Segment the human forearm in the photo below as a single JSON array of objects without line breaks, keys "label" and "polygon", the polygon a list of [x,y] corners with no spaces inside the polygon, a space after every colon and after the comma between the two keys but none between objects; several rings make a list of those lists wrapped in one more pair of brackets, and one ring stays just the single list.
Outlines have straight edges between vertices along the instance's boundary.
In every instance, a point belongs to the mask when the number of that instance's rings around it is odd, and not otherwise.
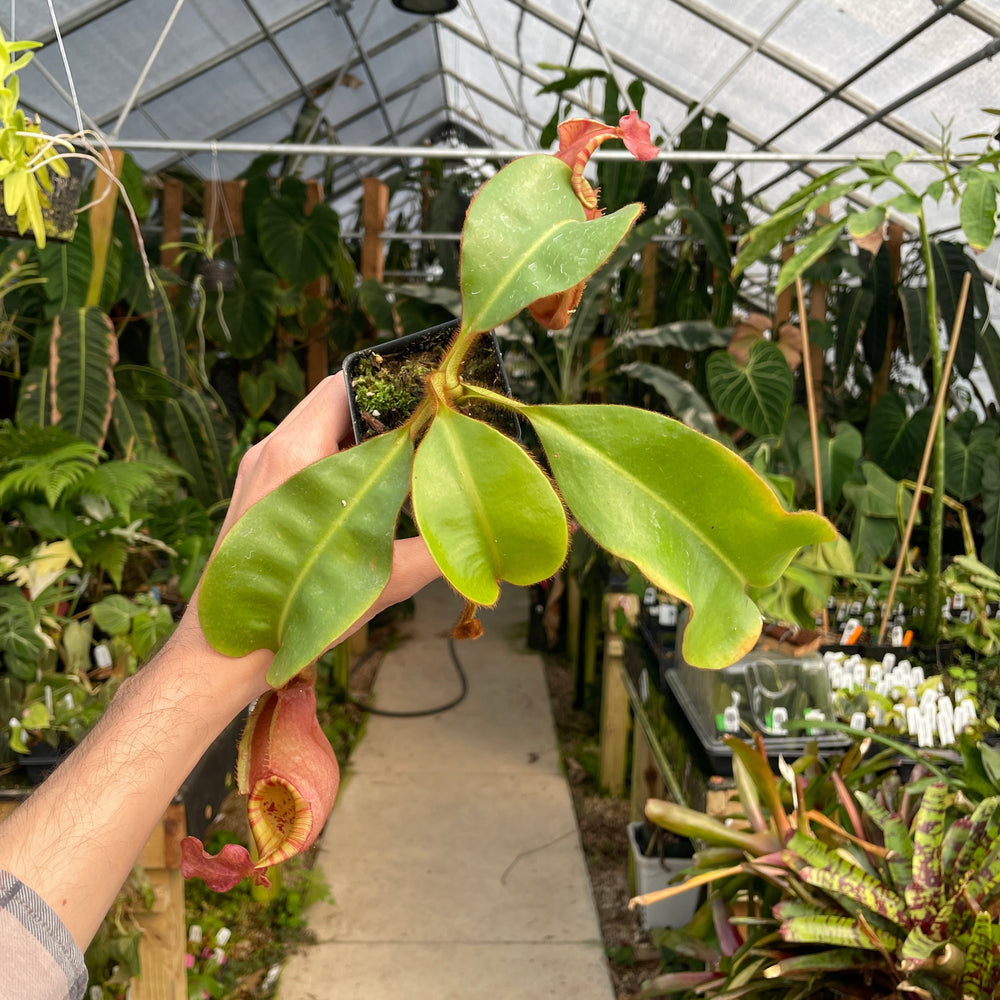
[{"label": "human forearm", "polygon": [[194,637],[181,637],[121,687],[102,720],[67,760],[0,828],[0,865],[37,891],[58,914],[82,948],[88,944],[173,795],[211,742],[257,693],[238,680],[223,657],[198,648]]}]

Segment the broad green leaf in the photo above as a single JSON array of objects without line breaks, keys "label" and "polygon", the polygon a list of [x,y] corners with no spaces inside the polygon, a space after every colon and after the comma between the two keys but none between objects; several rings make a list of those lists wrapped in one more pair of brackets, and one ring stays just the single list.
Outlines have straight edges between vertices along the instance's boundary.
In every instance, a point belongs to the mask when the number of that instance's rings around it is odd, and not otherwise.
[{"label": "broad green leaf", "polygon": [[712,408],[691,383],[664,367],[644,362],[633,362],[622,365],[619,370],[622,374],[635,378],[651,386],[666,402],[672,415],[694,429],[716,439],[721,438]]},{"label": "broad green leaf", "polygon": [[888,391],[880,397],[873,410],[865,432],[865,443],[870,456],[894,479],[904,478],[916,473],[924,447],[930,416],[929,411],[919,411],[910,419],[903,399]]},{"label": "broad green leaf", "polygon": [[517,585],[529,585],[552,576],[564,562],[568,544],[568,529],[563,505],[543,472],[519,445],[487,424],[442,408],[417,450],[413,471],[413,509],[418,528],[434,558],[452,585],[469,600],[486,607],[495,603],[499,595],[498,581],[505,580]]},{"label": "broad green leaf", "polygon": [[995,571],[1000,571],[1000,456],[993,455],[984,460],[981,481],[983,510],[985,517],[983,528],[983,539],[980,552],[982,560]]},{"label": "broad green leaf", "polygon": [[278,279],[268,271],[258,270],[250,273],[246,280],[238,273],[236,290],[228,293],[210,294],[206,296],[207,307],[204,319],[204,330],[207,337],[229,354],[240,359],[249,359],[260,353],[273,337],[277,322]]},{"label": "broad green leaf", "polygon": [[776,287],[776,293],[779,293],[789,286],[811,266],[822,258],[838,239],[843,229],[843,221],[838,221],[824,226],[800,241],[798,251],[781,267]]},{"label": "broad green leaf", "polygon": [[115,392],[114,366],[118,360],[116,336],[110,319],[98,309],[73,309],[62,313],[55,319],[50,344],[50,394],[52,422],[64,428],[75,436],[100,446],[104,441],[110,421],[112,402]]},{"label": "broad green leaf", "polygon": [[718,351],[708,357],[706,369],[709,390],[714,403],[722,414],[757,436],[768,434],[780,435],[789,409],[794,388],[794,377],[783,354],[776,344],[761,339],[751,347],[747,364],[741,367],[727,351]]},{"label": "broad green leaf", "polygon": [[835,381],[837,385],[842,385],[851,367],[851,363],[856,353],[858,341],[874,303],[874,293],[870,287],[859,286],[846,291],[842,299],[843,306],[840,311],[840,321],[835,334],[836,355],[835,360]]},{"label": "broad green leaf", "polygon": [[876,205],[862,212],[854,212],[849,214],[846,221],[849,234],[855,241],[861,241],[867,236],[877,231],[881,232],[885,222],[886,210],[884,206]]},{"label": "broad green leaf", "polygon": [[207,394],[187,386],[176,386],[176,395],[164,401],[164,425],[170,446],[180,464],[192,478],[192,491],[206,507],[230,496],[231,484],[227,466],[228,450],[225,445],[231,445],[232,431],[224,422],[215,400]]},{"label": "broad green leaf", "polygon": [[571,168],[553,156],[538,154],[522,157],[510,163],[480,188],[468,211],[463,232],[461,282],[464,329],[474,332],[486,331],[507,320],[540,297],[570,289],[591,275],[611,254],[641,213],[641,205],[630,205],[612,214],[585,222],[585,210],[570,186]]},{"label": "broad green leaf", "polygon": [[952,496],[964,502],[979,494],[982,488],[985,459],[997,453],[997,426],[988,424],[975,428],[966,442],[951,424],[945,427],[945,461],[946,465],[945,482],[947,490]]},{"label": "broad green leaf", "polygon": [[927,313],[927,287],[901,286],[899,291],[909,347],[910,359],[916,366],[923,366],[930,353],[930,326]]},{"label": "broad green leaf", "polygon": [[978,170],[970,170],[967,175],[965,188],[962,194],[960,204],[960,221],[961,227],[972,249],[977,252],[987,249],[993,241],[996,230],[996,206],[997,190],[985,174]]},{"label": "broad green leaf", "polygon": [[[932,240],[931,249],[934,276],[936,281],[938,304],[949,337],[954,326],[964,275],[970,273],[973,287],[983,280],[978,268],[960,243]],[[959,342],[954,359],[954,370],[968,378],[975,360],[976,338],[976,325],[972,306],[974,290],[970,289],[970,294],[959,327]]]},{"label": "broad green leaf", "polygon": [[[851,535],[851,544],[859,570],[866,571],[886,557],[896,546],[900,532],[896,508],[897,482],[873,462],[862,462],[863,483],[849,482],[844,485],[844,497],[855,507],[855,520]],[[909,513],[909,504],[905,503],[903,513],[904,519]]]},{"label": "broad green leaf", "polygon": [[257,213],[257,239],[264,257],[270,267],[284,280],[297,285],[303,285],[332,270],[334,263],[334,249],[340,238],[339,219],[335,211],[323,202],[314,205],[309,215],[304,215],[299,207],[286,198],[279,197],[265,200]]},{"label": "broad green leaf", "polygon": [[[861,433],[851,424],[845,421],[839,424],[835,435],[831,438],[825,427],[819,428],[820,469],[823,483],[823,495],[826,503],[835,505],[839,504],[843,486],[852,476],[863,449]],[[811,438],[803,438],[799,444],[799,465],[808,482],[815,487]]]},{"label": "broad green leaf", "polygon": [[267,682],[280,687],[320,655],[369,609],[388,581],[392,557],[395,522],[409,488],[413,451],[407,432],[401,429],[311,464],[250,508],[228,533],[207,568],[199,596],[200,621],[210,644],[225,655],[240,656],[262,647],[276,651]]},{"label": "broad green leaf", "polygon": [[121,594],[112,594],[92,606],[91,613],[94,621],[100,629],[112,636],[126,635],[131,627],[133,617],[140,612],[140,608],[132,603],[128,598]]},{"label": "broad green leaf", "polygon": [[995,396],[1000,396],[1000,337],[992,325],[987,324],[977,333],[977,352],[988,377]]},{"label": "broad green leaf", "polygon": [[239,375],[239,391],[241,400],[252,418],[260,420],[275,398],[276,390],[274,378],[265,371],[257,375],[249,371],[241,371]]},{"label": "broad green leaf", "polygon": [[615,339],[616,348],[635,349],[643,347],[676,347],[686,351],[697,352],[715,348],[725,348],[730,342],[733,332],[732,327],[719,327],[707,320],[695,320],[691,321],[678,321],[654,327],[638,329],[632,328],[626,330]]},{"label": "broad green leaf", "polygon": [[51,399],[49,390],[50,374],[48,366],[33,366],[24,374],[18,396],[16,416],[18,424],[27,425],[48,426],[51,422]]},{"label": "broad green leaf", "polygon": [[732,451],[670,418],[629,406],[530,406],[523,410],[541,440],[561,494],[581,526],[608,552],[633,562],[650,581],[692,606],[692,615],[682,643],[686,660],[700,667],[723,667],[750,650],[760,631],[760,613],[746,595],[746,585],[767,586],[782,573],[800,546],[834,538],[830,523],[810,512],[784,513],[773,491]]}]

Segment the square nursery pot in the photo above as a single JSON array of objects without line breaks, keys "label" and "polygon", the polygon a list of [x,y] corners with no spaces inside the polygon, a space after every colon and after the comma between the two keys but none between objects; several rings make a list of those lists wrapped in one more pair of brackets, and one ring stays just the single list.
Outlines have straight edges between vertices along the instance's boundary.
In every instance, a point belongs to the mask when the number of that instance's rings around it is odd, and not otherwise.
[{"label": "square nursery pot", "polygon": [[[644,821],[628,823],[627,827],[630,846],[636,897],[674,885],[677,874],[690,867],[694,850],[690,839],[674,837]],[[700,890],[692,890],[648,906],[639,907],[643,929],[647,931],[658,928],[679,928],[685,926],[693,917],[700,899]]]},{"label": "square nursery pot", "polygon": [[[410,416],[423,394],[423,377],[437,366],[459,328],[459,321],[455,320],[391,341],[374,345],[348,355],[342,366],[348,388],[349,406],[357,443],[402,425]],[[466,361],[462,380],[507,396],[511,394],[496,334],[492,332],[481,335]],[[485,404],[475,404],[466,412],[516,439],[519,435],[519,423],[511,412]],[[380,390],[372,383],[386,381],[392,389],[388,402],[373,403],[374,393]]]}]

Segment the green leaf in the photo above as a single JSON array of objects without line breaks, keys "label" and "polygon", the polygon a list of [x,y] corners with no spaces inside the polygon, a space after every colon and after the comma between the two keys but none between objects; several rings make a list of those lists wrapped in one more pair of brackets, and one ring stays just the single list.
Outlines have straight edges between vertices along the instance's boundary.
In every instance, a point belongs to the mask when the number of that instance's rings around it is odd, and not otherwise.
[{"label": "green leaf", "polygon": [[642,206],[632,204],[612,214],[585,221],[585,210],[570,186],[571,168],[553,156],[538,154],[515,159],[480,188],[469,209],[463,231],[461,279],[463,328],[472,332],[484,332],[505,321],[540,297],[568,290],[587,278],[608,258],[637,219]]},{"label": "green leaf", "polygon": [[811,266],[822,258],[838,239],[843,229],[843,222],[839,221],[823,226],[800,242],[798,251],[781,268],[776,286],[776,293],[779,293],[789,286]]},{"label": "green leaf", "polygon": [[273,338],[277,322],[278,280],[275,275],[263,270],[253,270],[245,277],[237,272],[237,289],[227,294],[208,294],[204,326],[206,336],[228,353],[239,359],[252,358],[261,352]]},{"label": "green leaf", "polygon": [[988,248],[993,241],[996,231],[996,206],[997,190],[984,173],[977,169],[970,169],[966,175],[966,182],[960,203],[960,221],[961,227],[972,249],[977,252],[981,252]]},{"label": "green leaf", "polygon": [[985,460],[997,452],[997,429],[995,425],[983,425],[975,428],[967,443],[950,423],[945,429],[945,454],[946,472],[945,484],[948,492],[960,501],[967,501],[981,492]]},{"label": "green leaf", "polygon": [[875,296],[870,287],[860,286],[848,290],[844,293],[842,307],[840,311],[840,322],[836,330],[835,378],[837,386],[842,385],[851,367],[851,363],[855,355],[859,338],[871,311]]},{"label": "green leaf", "polygon": [[886,393],[880,397],[873,410],[865,432],[865,443],[870,456],[894,479],[904,478],[916,473],[924,446],[930,417],[929,411],[919,411],[912,418],[908,417],[905,402],[898,396],[892,393]]},{"label": "green leaf", "polygon": [[100,446],[104,441],[111,418],[111,410],[115,387],[113,368],[117,361],[117,339],[110,319],[98,309],[86,308],[63,312],[55,319],[50,346],[50,358],[52,422],[67,430],[75,436]]},{"label": "green leaf", "polygon": [[109,635],[116,636],[127,634],[131,628],[132,618],[142,610],[135,605],[126,597],[120,594],[112,594],[92,606],[91,611],[91,616],[98,627]]},{"label": "green leaf", "polygon": [[619,371],[623,374],[640,380],[651,386],[666,402],[671,414],[688,426],[715,439],[721,438],[712,408],[690,382],[666,368],[645,362],[631,362],[621,366]]},{"label": "green leaf", "polygon": [[1000,456],[992,455],[984,460],[981,480],[983,509],[985,517],[983,528],[983,540],[981,546],[981,559],[995,571],[1000,571]]},{"label": "green leaf", "polygon": [[405,428],[379,437],[310,465],[251,507],[228,533],[207,568],[199,597],[200,621],[210,644],[225,655],[240,656],[262,647],[277,651],[267,681],[277,687],[286,683],[347,631],[375,601],[387,582],[391,566],[395,520],[409,488],[413,450]]},{"label": "green leaf", "polygon": [[927,312],[927,287],[901,286],[899,291],[909,347],[910,359],[916,366],[922,366],[929,357],[931,344],[931,330]]},{"label": "green leaf", "polygon": [[615,338],[615,346],[624,349],[636,349],[644,347],[676,347],[689,352],[697,352],[715,348],[725,348],[730,342],[733,332],[732,327],[719,327],[707,320],[694,320],[673,322],[659,326],[641,329],[629,328]]},{"label": "green leaf", "polygon": [[772,490],[747,464],[723,446],[665,416],[629,406],[528,406],[522,411],[540,437],[559,490],[579,524],[609,553],[633,562],[651,582],[692,606],[692,616],[684,637],[684,656],[696,666],[721,667],[733,662],[751,648],[760,632],[760,614],[746,595],[746,585],[767,586],[778,577],[801,546],[834,538],[830,524],[812,513],[784,513]]},{"label": "green leaf", "polygon": [[960,295],[960,291],[966,272],[971,275],[970,294],[959,327],[959,341],[954,360],[955,371],[968,378],[975,360],[976,338],[976,324],[972,307],[977,283],[982,284],[983,280],[981,273],[962,245],[957,243],[938,240],[931,243],[932,261],[938,296],[938,304],[949,338],[954,327]]},{"label": "green leaf", "polygon": [[988,377],[995,396],[1000,396],[1000,337],[992,325],[986,324],[977,334],[977,353],[982,363]]},{"label": "green leaf", "polygon": [[794,389],[794,377],[780,348],[772,342],[760,340],[751,347],[747,364],[742,368],[727,351],[718,351],[708,357],[706,369],[709,391],[716,406],[723,415],[746,429],[756,436],[781,434],[789,409]]},{"label": "green leaf", "polygon": [[498,581],[505,580],[517,585],[529,585],[552,576],[564,562],[568,544],[568,529],[562,504],[543,472],[519,445],[490,426],[445,408],[439,412],[417,450],[413,471],[413,508],[417,525],[434,558],[452,585],[469,600],[481,605],[494,605],[499,595]]},{"label": "green leaf", "polygon": [[[820,467],[823,484],[824,499],[829,504],[838,505],[844,485],[852,476],[863,449],[861,433],[850,423],[844,421],[839,424],[835,435],[831,438],[825,427],[819,428]],[[811,439],[805,438],[799,442],[799,464],[808,482],[815,487]]]},{"label": "green leaf", "polygon": [[244,370],[239,373],[239,389],[240,397],[247,411],[252,418],[259,420],[269,408],[275,397],[276,389],[274,378],[265,371],[258,375]]},{"label": "green leaf", "polygon": [[257,239],[263,255],[269,266],[284,280],[296,285],[303,285],[334,269],[334,248],[339,241],[340,233],[339,219],[335,211],[324,203],[315,204],[308,215],[304,215],[301,208],[286,198],[269,198],[262,203],[257,215]]}]

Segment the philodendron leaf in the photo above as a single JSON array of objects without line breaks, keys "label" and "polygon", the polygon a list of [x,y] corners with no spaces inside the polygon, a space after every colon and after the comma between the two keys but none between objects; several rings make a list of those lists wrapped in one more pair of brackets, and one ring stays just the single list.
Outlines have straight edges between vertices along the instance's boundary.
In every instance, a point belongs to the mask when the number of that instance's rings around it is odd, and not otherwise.
[{"label": "philodendron leaf", "polygon": [[412,489],[413,508],[417,525],[434,558],[451,584],[468,599],[480,605],[494,605],[499,595],[498,580],[506,580],[516,585],[527,585],[552,576],[563,563],[569,543],[565,509],[545,475],[521,447],[489,425],[443,408],[420,444],[414,462]]},{"label": "philodendron leaf", "polygon": [[773,342],[760,340],[751,347],[746,365],[741,367],[727,351],[716,351],[708,357],[706,370],[709,388],[713,400],[721,413],[755,435],[780,435],[787,417],[794,389],[794,377],[780,348]]},{"label": "philodendron leaf", "polygon": [[331,645],[372,605],[389,579],[397,514],[408,492],[413,453],[408,433],[403,429],[377,437],[306,467],[248,510],[227,535],[206,570],[199,598],[200,622],[211,645],[226,655],[239,656],[264,647],[277,651],[267,678],[274,687],[283,685]]},{"label": "philodendron leaf", "polygon": [[635,203],[610,214],[586,222],[584,208],[571,188],[571,168],[552,155],[538,154],[519,158],[502,169],[481,188],[469,208],[463,229],[461,277],[463,327],[472,332],[484,332],[507,320],[536,299],[575,287],[604,263],[634,223],[643,207]]},{"label": "philodendron leaf", "polygon": [[729,449],[665,416],[630,406],[527,406],[522,412],[538,432],[562,496],[583,528],[606,550],[635,564],[653,584],[690,604],[693,611],[682,642],[685,659],[698,667],[722,668],[751,649],[760,632],[760,614],[746,593],[746,586],[767,586],[777,579],[801,546],[834,539],[835,534],[830,523],[812,512],[785,513],[771,488]]}]

